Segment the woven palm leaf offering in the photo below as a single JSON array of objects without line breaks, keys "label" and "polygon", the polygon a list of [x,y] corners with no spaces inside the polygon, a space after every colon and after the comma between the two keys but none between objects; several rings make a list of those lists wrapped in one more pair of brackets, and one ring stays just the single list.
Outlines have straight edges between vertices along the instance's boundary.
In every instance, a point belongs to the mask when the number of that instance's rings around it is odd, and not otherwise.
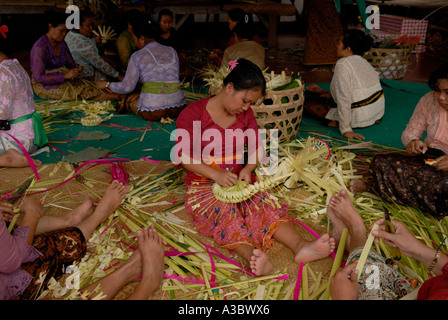
[{"label": "woven palm leaf offering", "polygon": [[[270,143],[270,130],[278,130],[278,140],[289,142],[296,138],[302,118],[304,99],[304,84],[301,75],[294,72],[287,76],[284,70],[280,74],[276,74],[272,70],[269,74],[266,69],[262,71],[266,81],[266,94],[260,102],[251,106],[259,128],[267,131],[267,143]],[[223,80],[228,74],[228,70],[224,68],[216,69],[203,69],[202,76],[208,87],[211,95],[216,94],[222,87]]]},{"label": "woven palm leaf offering", "polygon": [[105,27],[107,26],[98,26],[98,31],[94,30],[91,32],[93,32],[95,36],[99,36],[100,37],[103,44],[107,43],[107,42],[112,40],[116,40],[116,35],[117,35],[113,29],[112,30],[111,26]]},{"label": "woven palm leaf offering", "polygon": [[[356,170],[348,168],[343,170],[344,161],[349,165],[350,158],[341,159],[340,153],[332,155],[330,147],[322,140],[310,137],[306,140],[282,145],[281,156],[277,159],[272,159],[270,165],[260,165],[255,171],[256,181],[251,184],[241,181],[230,187],[224,187],[206,178],[197,179],[188,192],[193,195],[190,200],[195,203],[194,208],[198,210],[204,210],[208,208],[201,208],[201,202],[212,199],[211,206],[216,200],[229,204],[238,204],[249,200],[258,193],[271,190],[283,184],[283,190],[293,189],[299,184],[305,183],[310,191],[317,194],[330,196],[342,189],[346,189],[346,184],[349,178],[358,177],[353,175]],[[272,201],[272,206],[280,206],[275,197],[271,197],[265,201]],[[345,151],[344,156],[352,155]],[[272,165],[275,160],[278,165]]]},{"label": "woven palm leaf offering", "polygon": [[84,117],[82,117],[80,121],[83,126],[89,126],[91,127],[100,125],[104,121],[110,119],[113,115],[112,111],[116,110],[110,101],[105,101],[101,102],[99,101],[91,102],[81,101],[83,102],[74,108],[84,113]]}]

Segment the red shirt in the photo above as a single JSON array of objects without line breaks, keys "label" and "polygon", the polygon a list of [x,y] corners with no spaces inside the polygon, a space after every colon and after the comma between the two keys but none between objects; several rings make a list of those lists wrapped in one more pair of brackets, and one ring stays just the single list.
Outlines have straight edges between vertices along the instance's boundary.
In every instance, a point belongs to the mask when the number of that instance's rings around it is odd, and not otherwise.
[{"label": "red shirt", "polygon": [[448,263],[442,268],[442,274],[427,280],[423,283],[418,292],[417,300],[448,300]]},{"label": "red shirt", "polygon": [[[180,163],[179,159],[180,153],[189,154],[194,163],[201,163],[201,160],[208,164],[217,164],[223,170],[231,170],[237,175],[244,165],[244,147],[247,147],[247,154],[250,155],[263,145],[262,139],[259,135],[257,123],[252,109],[250,108],[245,112],[236,115],[236,121],[232,125],[225,129],[216,124],[212,119],[206,108],[208,102],[210,98],[206,98],[201,100],[193,102],[180,113],[176,123],[177,129],[176,133],[175,154],[175,159],[176,165]],[[192,172],[188,172],[184,182],[188,185],[191,183],[191,179],[200,177]]]}]

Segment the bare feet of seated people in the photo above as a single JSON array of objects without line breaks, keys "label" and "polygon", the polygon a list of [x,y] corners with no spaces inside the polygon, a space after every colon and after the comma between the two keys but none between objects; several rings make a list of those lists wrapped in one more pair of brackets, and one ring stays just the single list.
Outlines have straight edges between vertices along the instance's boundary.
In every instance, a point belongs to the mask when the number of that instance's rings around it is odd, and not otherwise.
[{"label": "bare feet of seated people", "polygon": [[359,193],[366,192],[367,190],[367,186],[366,182],[358,179],[355,179],[350,182],[350,191],[353,193]]},{"label": "bare feet of seated people", "polygon": [[[8,149],[5,153],[0,155],[0,167],[7,167],[16,168],[29,167],[30,165],[26,156],[14,149]],[[40,166],[42,163],[41,161],[36,159],[32,159],[33,163],[36,167]]]},{"label": "bare feet of seated people", "polygon": [[133,282],[140,282],[132,294],[126,300],[148,300],[151,295],[159,288],[163,279],[164,269],[164,247],[162,239],[158,234],[154,226],[136,231],[136,234],[139,247],[132,254],[121,270],[119,268],[120,276],[125,278],[119,281],[126,285]]},{"label": "bare feet of seated people", "polygon": [[104,194],[95,210],[95,215],[98,211],[99,214],[104,215],[104,220],[112,213],[114,212],[116,208],[120,205],[123,199],[125,198],[127,190],[130,188],[125,186],[117,180],[113,180],[109,186]]},{"label": "bare feet of seated people", "polygon": [[73,226],[76,225],[91,215],[94,211],[94,205],[91,198],[86,196],[83,202],[83,203],[68,213],[62,216],[66,218],[67,227]]},{"label": "bare feet of seated people", "polygon": [[[301,238],[293,251],[295,255],[294,260],[298,264],[302,263],[304,264],[327,257],[335,250],[335,240],[327,234],[325,234],[313,241],[306,241]],[[272,263],[270,262],[267,254],[260,249],[253,249],[250,265],[252,272],[259,276],[263,275],[267,275],[271,273],[273,269]]]},{"label": "bare feet of seated people", "polygon": [[158,234],[153,225],[149,228],[147,228],[137,231],[137,237],[141,256],[142,270],[142,276],[140,285],[146,288],[148,296],[154,292],[160,285],[163,279],[164,269],[164,247],[162,239]]},{"label": "bare feet of seated people", "polygon": [[342,190],[331,197],[327,210],[327,214],[333,226],[333,230],[332,235],[337,243],[339,243],[344,227],[348,229],[349,233],[346,244],[346,248],[350,249],[353,235],[361,235],[364,237],[366,234],[366,230],[364,222],[354,206],[346,190]]},{"label": "bare feet of seated people", "polygon": [[252,272],[258,276],[267,275],[271,273],[272,273],[272,264],[269,260],[267,253],[264,252],[260,249],[254,249],[252,253],[252,256],[250,262],[250,267]]},{"label": "bare feet of seated people", "polygon": [[328,257],[335,249],[336,244],[334,238],[329,236],[328,234],[324,234],[317,239],[313,241],[302,241],[295,252],[295,262],[299,264],[301,263],[305,264],[314,261],[322,259]]}]

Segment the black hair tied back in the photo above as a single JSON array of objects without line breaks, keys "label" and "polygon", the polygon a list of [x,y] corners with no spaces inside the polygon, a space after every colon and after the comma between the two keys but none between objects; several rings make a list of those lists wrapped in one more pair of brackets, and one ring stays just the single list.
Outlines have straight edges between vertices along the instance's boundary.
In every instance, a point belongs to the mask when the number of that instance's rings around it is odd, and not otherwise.
[{"label": "black hair tied back", "polygon": [[262,72],[260,68],[252,62],[243,58],[237,60],[235,65],[223,81],[224,86],[230,83],[232,83],[236,91],[243,90],[247,90],[260,89],[265,96],[266,90],[266,81]]},{"label": "black hair tied back", "polygon": [[353,54],[362,56],[365,52],[369,51],[373,44],[374,40],[371,36],[367,35],[364,31],[357,29],[350,29],[345,32],[343,40],[344,48],[350,47],[353,53]]}]

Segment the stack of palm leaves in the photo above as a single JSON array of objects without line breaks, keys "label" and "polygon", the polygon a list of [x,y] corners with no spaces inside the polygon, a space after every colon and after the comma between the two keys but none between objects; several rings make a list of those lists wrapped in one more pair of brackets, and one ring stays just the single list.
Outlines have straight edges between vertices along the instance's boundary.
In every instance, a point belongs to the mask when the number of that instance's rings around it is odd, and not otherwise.
[{"label": "stack of palm leaves", "polygon": [[[163,239],[166,246],[165,262],[166,270],[161,292],[168,293],[171,299],[193,298],[200,299],[329,299],[328,286],[332,275],[342,263],[343,249],[338,250],[329,276],[314,271],[311,264],[301,265],[299,275],[290,275],[287,269],[276,270],[273,274],[263,277],[255,277],[250,271],[205,240],[201,241],[198,233],[176,214],[185,208],[183,202],[185,191],[183,181],[185,170],[173,170],[169,163],[169,169],[162,173],[153,173],[154,167],[142,176],[130,176],[131,187],[125,200],[110,219],[101,226],[89,241],[89,253],[78,266],[80,289],[111,272],[129,257],[136,245],[135,231],[153,224]],[[280,178],[281,182],[269,186],[272,195],[280,201],[288,203],[290,216],[305,222],[314,220],[331,229],[325,214],[329,196],[346,188],[351,179],[360,177],[356,171],[356,163],[362,158],[352,150],[370,148],[365,144],[332,147],[312,137],[280,145],[278,170],[275,174],[265,167],[260,167],[259,179],[263,179],[263,174],[270,173],[273,179]],[[413,233],[427,245],[448,250],[448,245],[444,240],[448,234],[448,218],[439,220],[411,208],[384,202],[369,193],[353,197],[353,202],[368,226],[383,215],[383,206],[387,207],[393,219],[403,221]],[[90,174],[100,171],[86,165],[75,170],[70,165],[58,164],[54,170],[66,170],[68,175],[58,179],[51,176],[31,184],[28,193],[44,193],[82,174],[86,181],[83,185],[89,193],[100,199],[98,184],[108,184],[91,178]],[[403,256],[397,263],[402,274],[415,280],[417,286],[431,276],[422,264]],[[64,280],[58,282],[52,281],[48,291],[43,287],[41,299],[50,294],[62,298],[76,298],[79,290],[66,288]],[[372,246],[386,258],[391,256],[391,249],[381,242]],[[45,198],[44,204],[58,206],[57,197]],[[180,199],[174,204],[172,199]]]}]

